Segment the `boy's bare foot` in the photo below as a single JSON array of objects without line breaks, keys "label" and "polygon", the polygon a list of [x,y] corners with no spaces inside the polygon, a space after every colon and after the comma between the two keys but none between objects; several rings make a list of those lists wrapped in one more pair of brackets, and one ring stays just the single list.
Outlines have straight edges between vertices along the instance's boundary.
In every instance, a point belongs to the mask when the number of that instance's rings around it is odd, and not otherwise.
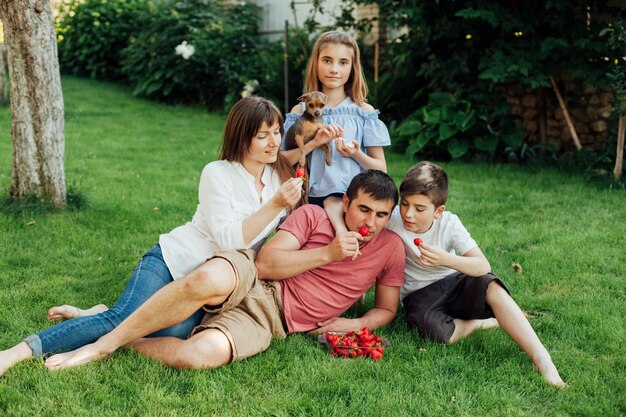
[{"label": "boy's bare foot", "polygon": [[55,370],[69,368],[90,363],[91,362],[109,356],[109,352],[104,352],[99,349],[97,342],[82,347],[73,351],[69,352],[50,356],[45,362],[45,366],[50,370]]},{"label": "boy's bare foot", "polygon": [[32,357],[32,352],[29,346],[24,342],[22,342],[17,345],[9,349],[0,352],[0,376],[4,374],[7,370],[17,363]]},{"label": "boy's bare foot", "polygon": [[56,306],[49,309],[47,317],[49,321],[58,321],[70,319],[78,317],[89,316],[97,314],[108,310],[107,306],[103,304],[99,304],[97,305],[85,310],[80,309],[76,307],[69,305]]},{"label": "boy's bare foot", "polygon": [[455,343],[464,338],[468,336],[475,331],[479,329],[487,329],[496,327],[500,326],[496,318],[490,318],[488,319],[476,319],[468,320],[454,319],[455,329],[452,335],[447,343],[451,344]]},{"label": "boy's bare foot", "polygon": [[492,328],[499,327],[499,324],[496,318],[488,318],[490,319],[477,320],[478,322],[476,326],[477,329],[487,329]]},{"label": "boy's bare foot", "polygon": [[567,388],[568,386],[561,378],[556,367],[548,354],[548,357],[544,357],[533,359],[533,362],[539,372],[545,379],[549,384],[557,388]]}]

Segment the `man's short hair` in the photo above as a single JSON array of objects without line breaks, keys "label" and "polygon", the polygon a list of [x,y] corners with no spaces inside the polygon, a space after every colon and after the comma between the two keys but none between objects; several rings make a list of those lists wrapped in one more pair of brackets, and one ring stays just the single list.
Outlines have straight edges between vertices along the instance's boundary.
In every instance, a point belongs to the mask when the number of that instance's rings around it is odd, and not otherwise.
[{"label": "man's short hair", "polygon": [[372,196],[375,200],[379,201],[388,200],[392,201],[394,206],[398,203],[398,190],[392,178],[387,174],[379,170],[370,169],[362,172],[356,175],[349,184],[346,194],[350,203],[358,196],[359,191]]},{"label": "man's short hair", "polygon": [[436,207],[442,206],[446,203],[448,195],[448,178],[446,172],[440,167],[428,161],[422,161],[409,169],[404,178],[400,186],[400,195],[403,197],[415,194],[427,196]]}]

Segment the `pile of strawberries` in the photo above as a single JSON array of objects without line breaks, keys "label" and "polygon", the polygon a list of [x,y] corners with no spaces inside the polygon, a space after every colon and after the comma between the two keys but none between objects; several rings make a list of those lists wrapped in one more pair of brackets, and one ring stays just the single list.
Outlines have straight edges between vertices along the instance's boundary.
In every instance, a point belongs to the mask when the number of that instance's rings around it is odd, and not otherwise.
[{"label": "pile of strawberries", "polygon": [[346,334],[328,333],[325,335],[326,340],[331,347],[331,355],[352,358],[363,356],[368,357],[374,360],[382,360],[384,349],[384,343],[382,338],[370,332],[366,326],[358,331],[353,331]]}]

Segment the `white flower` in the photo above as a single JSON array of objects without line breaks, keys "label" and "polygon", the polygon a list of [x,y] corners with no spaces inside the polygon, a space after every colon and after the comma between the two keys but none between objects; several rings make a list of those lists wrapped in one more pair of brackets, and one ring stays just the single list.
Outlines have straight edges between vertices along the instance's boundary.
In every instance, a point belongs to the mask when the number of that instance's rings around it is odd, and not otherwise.
[{"label": "white flower", "polygon": [[176,54],[181,56],[186,60],[193,55],[195,51],[195,47],[194,46],[190,44],[185,40],[175,48]]},{"label": "white flower", "polygon": [[251,96],[255,90],[259,85],[259,83],[257,80],[253,79],[254,80],[248,80],[244,85],[243,89],[240,93],[241,97],[243,98]]}]

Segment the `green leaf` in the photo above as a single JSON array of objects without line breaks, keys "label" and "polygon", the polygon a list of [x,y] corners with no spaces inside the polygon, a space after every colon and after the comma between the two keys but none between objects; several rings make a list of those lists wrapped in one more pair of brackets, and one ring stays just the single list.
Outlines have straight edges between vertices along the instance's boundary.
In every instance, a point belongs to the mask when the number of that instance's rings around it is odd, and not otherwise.
[{"label": "green leaf", "polygon": [[490,11],[477,9],[479,10],[469,8],[458,11],[455,16],[466,18],[473,18],[482,20],[494,27],[498,26],[499,22],[496,14]]},{"label": "green leaf", "polygon": [[456,98],[453,94],[445,92],[432,92],[428,97],[429,103],[437,106],[453,106],[456,102]]},{"label": "green leaf", "polygon": [[405,156],[408,158],[413,158],[416,153],[420,150],[419,145],[416,140],[415,142],[410,143],[405,150]]},{"label": "green leaf", "polygon": [[424,121],[429,124],[439,124],[441,119],[441,114],[439,109],[433,109],[432,111],[428,111],[424,108]]},{"label": "green leaf", "polygon": [[452,122],[454,116],[456,112],[453,108],[446,106],[444,106],[440,108],[440,121],[441,123],[448,122]]},{"label": "green leaf", "polygon": [[454,138],[448,142],[448,150],[450,154],[453,158],[458,158],[466,154],[469,148],[469,143],[466,141],[460,141]]},{"label": "green leaf", "polygon": [[398,134],[401,136],[412,136],[419,132],[423,127],[421,122],[417,120],[406,120],[398,127]]},{"label": "green leaf", "polygon": [[417,144],[419,150],[423,149],[430,141],[432,139],[433,135],[428,133],[429,132],[422,132],[418,135],[415,143]]},{"label": "green leaf", "polygon": [[460,112],[454,115],[454,123],[458,129],[459,129],[463,132],[467,131],[470,128],[474,125],[476,121],[475,116],[475,110],[472,109],[468,114]]},{"label": "green leaf", "polygon": [[501,137],[504,142],[513,148],[517,148],[521,146],[523,142],[523,137],[521,131],[517,130],[514,131],[510,133],[502,134]]},{"label": "green leaf", "polygon": [[476,148],[482,151],[492,153],[496,150],[498,142],[498,136],[493,135],[486,136],[480,137],[475,140],[475,144]]},{"label": "green leaf", "polygon": [[458,131],[458,129],[454,126],[446,123],[442,123],[439,127],[439,137],[440,141],[444,141],[454,136]]}]

